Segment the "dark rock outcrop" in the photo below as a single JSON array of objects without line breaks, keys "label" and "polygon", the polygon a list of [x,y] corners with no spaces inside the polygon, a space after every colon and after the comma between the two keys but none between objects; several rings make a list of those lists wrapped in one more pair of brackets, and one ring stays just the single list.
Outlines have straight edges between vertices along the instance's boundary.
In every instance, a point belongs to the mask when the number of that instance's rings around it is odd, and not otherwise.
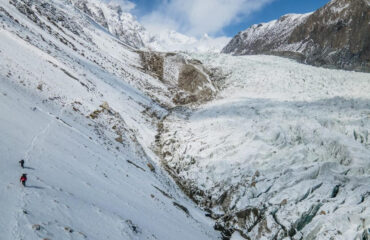
[{"label": "dark rock outcrop", "polygon": [[223,50],[222,53],[231,53],[235,55],[262,54],[269,54],[290,57],[309,64],[319,66],[340,68],[340,69],[364,71],[370,72],[370,0],[333,0],[325,6],[312,13],[301,15],[286,15],[277,20],[263,24],[255,25],[235,36]]},{"label": "dark rock outcrop", "polygon": [[173,96],[172,100],[177,105],[184,105],[194,103],[202,103],[211,100],[216,94],[218,90],[218,82],[223,81],[222,73],[217,72],[217,69],[207,69],[200,61],[193,59],[187,59],[180,54],[172,53],[166,53],[146,51],[137,51],[140,55],[144,71],[149,74],[170,86]]}]

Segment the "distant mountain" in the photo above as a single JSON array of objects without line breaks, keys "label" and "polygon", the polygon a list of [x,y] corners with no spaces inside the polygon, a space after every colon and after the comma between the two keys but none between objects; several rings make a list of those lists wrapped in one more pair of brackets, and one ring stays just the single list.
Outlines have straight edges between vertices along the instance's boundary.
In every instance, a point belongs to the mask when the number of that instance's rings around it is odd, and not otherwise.
[{"label": "distant mountain", "polygon": [[230,40],[228,37],[212,38],[205,34],[199,39],[182,34],[175,31],[167,30],[162,31],[162,32],[151,35],[150,39],[146,39],[144,36],[144,41],[147,48],[153,50],[167,52],[175,51],[194,52],[217,52],[219,53],[222,49]]},{"label": "distant mountain", "polygon": [[232,39],[222,51],[224,53],[230,53],[236,55],[269,54],[292,57],[306,63],[318,66],[333,67],[350,70],[370,71],[370,0],[333,0],[315,12],[301,15],[295,14],[286,15],[277,20],[252,26],[246,30],[239,33]]},{"label": "distant mountain", "polygon": [[195,51],[206,52],[204,51],[220,52],[222,48],[226,45],[230,38],[220,38],[214,39],[205,35],[200,39],[182,34],[175,31],[168,30],[164,30],[160,32],[150,32],[142,26],[123,4],[119,4],[115,2],[104,3],[104,2],[97,0],[70,0],[74,6],[92,18],[96,22],[106,29],[112,34],[128,45],[136,49],[149,49],[155,51],[161,51],[165,52],[174,51]]}]

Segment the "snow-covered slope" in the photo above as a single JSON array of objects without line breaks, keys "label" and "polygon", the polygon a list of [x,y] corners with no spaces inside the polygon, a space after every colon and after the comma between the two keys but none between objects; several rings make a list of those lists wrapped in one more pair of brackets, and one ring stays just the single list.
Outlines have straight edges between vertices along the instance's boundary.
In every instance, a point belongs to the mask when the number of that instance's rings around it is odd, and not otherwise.
[{"label": "snow-covered slope", "polygon": [[[65,0],[44,1],[40,0],[0,0],[0,7],[0,164],[2,171],[0,175],[0,238],[5,240],[24,239],[162,239],[217,239],[218,235],[212,228],[213,223],[206,219],[201,211],[185,197],[159,165],[159,161],[152,149],[157,122],[168,112],[163,106],[173,107],[169,90],[161,81],[148,75],[142,71],[140,56]],[[28,187],[22,188],[18,179],[23,172],[28,173]],[[26,169],[21,169],[18,160],[25,158]]]},{"label": "snow-covered slope", "polygon": [[111,1],[108,3],[98,0],[70,0],[73,4],[76,7],[92,18],[98,23],[105,28],[111,33],[119,38],[123,42],[132,47],[137,49],[142,48],[145,46],[142,38],[149,34],[141,24],[137,22],[134,16],[126,11],[131,10],[126,8],[120,4],[116,2]]},{"label": "snow-covered slope", "polygon": [[305,46],[302,42],[291,45],[286,43],[288,39],[296,27],[304,22],[312,13],[306,14],[289,14],[281,17],[280,19],[271,21],[271,22],[252,25],[251,27],[241,32],[230,41],[222,51],[225,53],[229,53],[237,55],[254,54],[266,52],[272,49],[275,51],[289,51],[300,52],[304,50]]},{"label": "snow-covered slope", "polygon": [[187,109],[176,109],[166,118],[161,136],[162,156],[170,170],[190,196],[202,206],[209,209],[210,215],[217,220],[219,228],[227,235],[238,229],[246,239],[332,239],[343,240],[368,238],[370,226],[370,78],[370,74],[323,69],[299,64],[283,58],[267,56],[256,56],[240,57],[212,54],[192,55],[211,67],[220,67],[227,76],[224,87],[220,93],[218,99],[200,107],[194,111]]}]

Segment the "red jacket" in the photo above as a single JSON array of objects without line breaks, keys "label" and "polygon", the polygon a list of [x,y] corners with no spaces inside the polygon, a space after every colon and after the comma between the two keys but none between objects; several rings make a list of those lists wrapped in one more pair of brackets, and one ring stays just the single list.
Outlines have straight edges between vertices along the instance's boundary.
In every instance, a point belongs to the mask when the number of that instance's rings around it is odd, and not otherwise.
[{"label": "red jacket", "polygon": [[23,176],[20,178],[21,183],[22,182],[23,182],[27,181],[27,177]]}]

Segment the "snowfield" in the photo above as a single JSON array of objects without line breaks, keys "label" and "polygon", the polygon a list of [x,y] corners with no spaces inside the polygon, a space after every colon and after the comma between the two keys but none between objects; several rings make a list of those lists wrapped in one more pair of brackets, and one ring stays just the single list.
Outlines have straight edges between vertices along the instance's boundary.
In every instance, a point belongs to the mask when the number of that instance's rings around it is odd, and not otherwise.
[{"label": "snowfield", "polygon": [[[163,106],[172,106],[169,90],[163,83],[142,71],[139,55],[75,8],[67,1],[10,1],[0,0],[0,164],[1,168],[0,181],[0,231],[2,240],[77,239],[128,239],[218,239],[220,234],[213,230],[213,222],[182,193],[159,164],[159,160],[152,148],[157,122],[168,112]],[[28,173],[27,187],[23,188],[18,181],[22,173]],[[24,158],[26,169],[21,169],[17,161]]]},{"label": "snowfield", "polygon": [[[370,135],[370,74],[325,69],[302,65],[283,58],[268,56],[255,56],[237,57],[215,54],[195,54],[191,56],[200,60],[207,66],[221,68],[227,77],[217,99],[192,111],[188,109],[175,110],[166,120],[162,137],[163,153],[166,163],[177,174],[183,185],[197,192],[193,196],[200,204],[211,209],[214,215],[223,214],[230,217],[216,217],[225,228],[235,227],[251,239],[281,239],[290,236],[294,239],[362,239],[370,227]],[[248,209],[255,209],[255,213],[241,214]]]},{"label": "snowfield", "polygon": [[[158,168],[154,175],[146,165],[148,158],[140,155],[141,150],[130,141],[130,136],[124,136],[124,145],[104,139],[98,132],[103,130],[92,121],[75,114],[71,106],[64,107],[52,104],[42,104],[43,100],[2,78],[0,102],[1,112],[0,118],[1,148],[2,185],[0,189],[1,213],[0,223],[1,239],[109,239],[171,239],[175,236],[180,239],[217,239],[217,235],[211,231],[212,223],[203,218],[203,214],[182,196],[166,175]],[[28,173],[27,187],[23,189],[17,180],[23,172]],[[173,202],[186,206],[190,211],[189,215],[176,207]],[[20,169],[17,161],[23,157],[26,161],[26,169]],[[128,160],[135,164],[130,164]],[[35,229],[39,225],[39,230]]]}]

